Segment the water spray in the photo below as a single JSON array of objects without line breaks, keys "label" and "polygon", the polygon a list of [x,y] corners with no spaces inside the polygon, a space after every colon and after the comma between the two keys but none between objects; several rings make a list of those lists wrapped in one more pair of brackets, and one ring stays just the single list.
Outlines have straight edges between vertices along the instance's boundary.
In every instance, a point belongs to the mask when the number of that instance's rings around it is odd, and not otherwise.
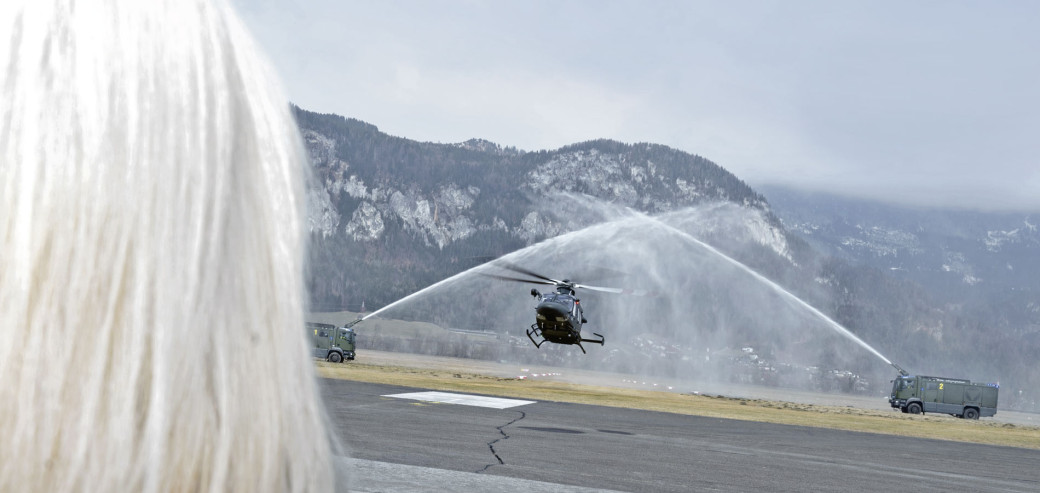
[{"label": "water spray", "polygon": [[774,289],[779,294],[803,307],[826,322],[831,328],[853,341],[879,358],[887,364],[894,366],[902,372],[905,372],[875,349],[848,330],[824,314],[820,311],[771,280],[760,274],[744,264],[726,255],[710,245],[679,229],[651,216],[640,213],[635,213],[675,233],[718,256]]},{"label": "water spray", "polygon": [[[540,246],[544,245],[545,241],[541,242],[510,253],[468,269],[424,288],[395,301],[372,312],[365,316],[351,322],[344,327],[349,328],[358,323],[422,295],[437,288],[451,284],[474,271],[490,264],[495,261],[517,256],[524,252]],[[584,233],[593,228],[601,225],[595,225],[585,229],[568,233],[552,238],[554,240],[564,239],[568,237]]]},{"label": "water spray", "polygon": [[[783,298],[806,310],[826,323],[831,329],[865,349],[887,364],[891,365],[902,374],[908,373],[854,334],[817,309],[771,280],[692,235],[658,218],[629,209],[628,213],[630,218],[647,221],[672,234],[684,239],[752,276],[756,280],[768,286]],[[348,323],[345,327],[349,328],[361,322],[437,289],[454,283],[495,261],[491,260],[461,272],[413,293]],[[556,243],[561,241],[566,242],[571,237],[588,234],[601,227],[617,226],[617,220],[625,217],[619,217],[614,220],[598,224],[549,239],[505,255],[502,259],[523,256],[533,248],[547,245],[549,241]]]},{"label": "water spray", "polygon": [[345,325],[345,328],[349,328],[364,320],[368,319],[395,306],[403,303],[441,286],[452,283],[475,269],[480,267],[486,264],[482,264],[466,270],[429,286],[404,297],[372,312]]}]

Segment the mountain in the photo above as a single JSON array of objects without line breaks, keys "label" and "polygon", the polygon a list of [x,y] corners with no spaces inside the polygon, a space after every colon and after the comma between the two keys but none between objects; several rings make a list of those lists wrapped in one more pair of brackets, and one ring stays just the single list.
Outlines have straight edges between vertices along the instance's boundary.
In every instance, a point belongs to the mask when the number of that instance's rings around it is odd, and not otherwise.
[{"label": "mountain", "polygon": [[[627,144],[606,140],[589,141],[552,151],[525,152],[477,139],[457,144],[422,143],[387,135],[371,124],[334,115],[318,114],[295,108],[296,116],[313,161],[316,184],[310,189],[308,200],[310,225],[316,245],[311,267],[322,275],[312,277],[311,290],[314,306],[325,309],[379,307],[453,274],[454,266],[470,258],[500,255],[577,228],[582,222],[557,217],[543,207],[558,193],[585,194],[618,206],[653,214],[708,202],[729,201],[763,212],[767,226],[776,229],[780,223],[769,212],[765,200],[737,177],[704,158],[654,144]],[[364,259],[364,263],[340,261],[345,258]]]},{"label": "mountain", "polygon": [[[866,263],[900,273],[923,283],[940,287],[990,285],[1012,288],[1037,289],[1040,281],[1035,275],[1040,264],[1039,213],[992,213],[972,211],[928,209],[901,206],[774,186],[760,187],[768,197],[787,228],[800,234],[822,250],[853,261]],[[976,291],[958,290],[973,296]]]},{"label": "mountain", "polygon": [[998,321],[1009,330],[1031,333],[1040,333],[1040,248],[1040,213],[996,213],[904,207],[819,193],[809,193],[781,187],[762,187],[786,229],[797,233],[819,251],[835,256],[855,265],[867,266],[920,285],[940,302],[970,312],[980,319]]}]

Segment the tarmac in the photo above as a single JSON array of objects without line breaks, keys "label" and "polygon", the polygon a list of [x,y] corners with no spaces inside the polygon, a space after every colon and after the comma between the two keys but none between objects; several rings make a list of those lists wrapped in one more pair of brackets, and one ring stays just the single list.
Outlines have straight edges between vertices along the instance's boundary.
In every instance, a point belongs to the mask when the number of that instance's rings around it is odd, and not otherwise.
[{"label": "tarmac", "polygon": [[345,454],[336,461],[345,478],[339,483],[344,490],[377,492],[446,491],[462,492],[621,491],[801,491],[855,492],[909,489],[918,492],[959,490],[964,491],[1040,492],[1040,451],[1035,450],[913,438],[554,402],[498,402],[491,406],[475,403],[485,399],[422,389],[327,379],[321,380],[326,406]]}]

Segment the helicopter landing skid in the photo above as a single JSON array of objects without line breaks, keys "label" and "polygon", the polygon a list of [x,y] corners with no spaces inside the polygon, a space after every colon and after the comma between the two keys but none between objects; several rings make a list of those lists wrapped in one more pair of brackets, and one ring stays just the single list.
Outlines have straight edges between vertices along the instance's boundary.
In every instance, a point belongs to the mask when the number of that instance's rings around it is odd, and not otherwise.
[{"label": "helicopter landing skid", "polygon": [[[527,330],[527,335],[532,342],[538,348],[547,341],[542,335],[540,330],[536,324],[532,324],[530,329]],[[535,341],[533,336],[538,336],[542,341]]]},{"label": "helicopter landing skid", "polygon": [[605,339],[603,335],[596,333],[592,333],[600,338],[598,340],[594,339],[581,339],[576,343],[582,350],[584,355],[586,354],[584,348],[581,344],[581,342],[587,342],[596,343],[601,345],[605,345]]},{"label": "helicopter landing skid", "polygon": [[[547,341],[541,333],[541,331],[536,324],[532,324],[531,328],[526,331],[527,335],[534,345],[538,348]],[[592,333],[600,338],[598,339],[579,339],[574,344],[578,345],[584,354],[588,354],[580,342],[588,342],[603,345],[605,344],[605,339],[603,335],[596,333]],[[541,338],[540,342],[535,340],[534,336]]]}]

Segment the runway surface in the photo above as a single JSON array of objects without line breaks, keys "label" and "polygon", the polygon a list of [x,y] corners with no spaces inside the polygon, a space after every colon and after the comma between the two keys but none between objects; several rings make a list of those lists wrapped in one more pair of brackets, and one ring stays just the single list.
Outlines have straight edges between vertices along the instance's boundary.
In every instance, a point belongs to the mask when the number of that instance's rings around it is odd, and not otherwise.
[{"label": "runway surface", "polygon": [[352,477],[349,488],[360,491],[571,491],[605,490],[628,491],[817,491],[840,492],[883,491],[912,488],[916,492],[952,490],[1030,492],[1040,491],[1040,451],[901,437],[554,402],[496,403],[500,408],[468,404],[464,396],[418,394],[422,389],[324,379],[322,386],[328,412],[350,458],[340,462]]}]

